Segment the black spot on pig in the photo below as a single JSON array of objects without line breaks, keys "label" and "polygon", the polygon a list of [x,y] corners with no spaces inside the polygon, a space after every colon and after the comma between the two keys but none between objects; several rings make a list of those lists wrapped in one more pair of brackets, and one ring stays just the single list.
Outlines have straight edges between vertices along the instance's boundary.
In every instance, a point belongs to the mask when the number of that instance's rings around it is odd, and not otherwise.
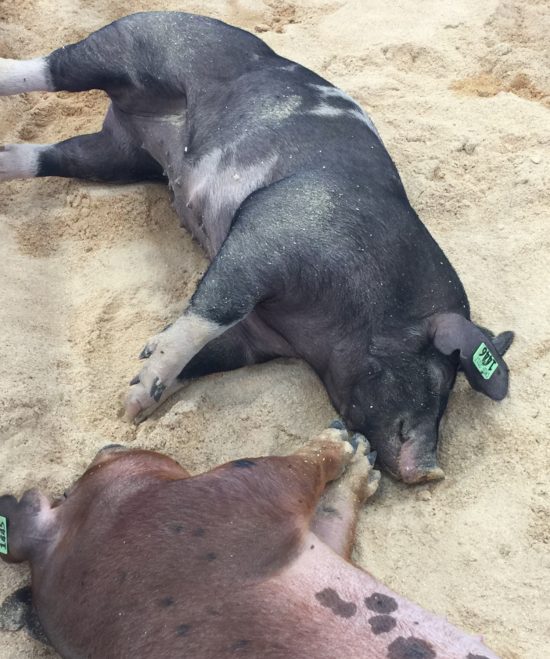
[{"label": "black spot on pig", "polygon": [[244,459],[240,459],[233,462],[233,466],[237,467],[238,468],[250,468],[256,465],[256,462],[252,460]]},{"label": "black spot on pig", "polygon": [[396,625],[396,620],[392,617],[388,615],[381,615],[372,617],[368,621],[375,635],[386,633],[392,630]]},{"label": "black spot on pig", "polygon": [[481,655],[469,653],[466,658],[467,659],[490,659],[485,655]]},{"label": "black spot on pig", "polygon": [[176,634],[179,636],[186,636],[191,628],[191,626],[187,624],[180,624],[176,629]]},{"label": "black spot on pig", "polygon": [[398,606],[395,599],[382,593],[375,592],[370,596],[364,599],[365,603],[368,609],[380,614],[388,614],[397,610]]},{"label": "black spot on pig", "polygon": [[164,608],[168,608],[174,604],[174,600],[172,596],[168,596],[163,598],[162,598],[159,603],[160,606]]},{"label": "black spot on pig", "polygon": [[212,561],[216,560],[217,556],[214,552],[208,552],[204,557],[208,562],[212,562]]},{"label": "black spot on pig", "polygon": [[194,537],[203,537],[205,533],[205,531],[202,527],[198,527],[194,529],[193,534]]},{"label": "black spot on pig", "polygon": [[344,618],[349,618],[356,614],[357,607],[354,603],[343,600],[333,588],[327,588],[315,594],[316,599],[324,606],[330,609],[334,614]]},{"label": "black spot on pig", "polygon": [[172,524],[170,527],[171,531],[175,534],[179,534],[183,532],[183,525],[179,524]]},{"label": "black spot on pig", "polygon": [[401,636],[394,640],[388,647],[387,659],[432,659],[437,656],[430,644],[423,640],[413,637],[406,638]]}]

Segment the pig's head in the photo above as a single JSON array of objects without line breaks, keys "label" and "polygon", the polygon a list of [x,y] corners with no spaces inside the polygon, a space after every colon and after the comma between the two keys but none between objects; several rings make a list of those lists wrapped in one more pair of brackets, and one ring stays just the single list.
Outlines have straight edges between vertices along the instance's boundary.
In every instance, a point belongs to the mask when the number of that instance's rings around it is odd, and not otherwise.
[{"label": "pig's head", "polygon": [[506,395],[508,386],[508,369],[502,357],[514,338],[510,331],[493,338],[491,333],[478,327],[459,314],[447,313],[433,316],[425,322],[396,337],[375,337],[368,355],[358,369],[347,400],[342,407],[342,414],[349,427],[366,435],[371,445],[378,453],[379,461],[395,477],[409,484],[444,478],[444,474],[437,464],[438,429],[458,370],[462,370],[473,388],[496,400],[501,400]]},{"label": "pig's head", "polygon": [[[119,445],[108,445],[99,451],[86,471],[65,493],[62,497],[51,503],[45,495],[36,489],[25,492],[19,501],[11,495],[0,496],[0,557],[9,562],[35,561],[44,557],[71,528],[77,529],[82,518],[95,510],[101,517],[112,502],[118,503],[126,496],[146,487],[155,481],[178,480],[189,475],[175,461],[164,455],[151,451],[136,449],[128,449]],[[92,505],[99,502],[98,506]]]}]

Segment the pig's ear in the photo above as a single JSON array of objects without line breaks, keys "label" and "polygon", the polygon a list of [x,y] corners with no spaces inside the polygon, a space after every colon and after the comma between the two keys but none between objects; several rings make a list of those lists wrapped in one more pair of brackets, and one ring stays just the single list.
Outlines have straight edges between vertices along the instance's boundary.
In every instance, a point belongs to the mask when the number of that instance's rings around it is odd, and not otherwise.
[{"label": "pig's ear", "polygon": [[514,334],[506,332],[500,335],[494,341],[490,335],[459,314],[451,313],[436,314],[430,321],[429,332],[435,347],[445,355],[450,355],[459,350],[460,365],[466,376],[472,388],[485,394],[494,400],[500,400],[505,397],[508,389],[508,369],[501,355],[510,346]]},{"label": "pig's ear", "polygon": [[52,533],[54,514],[46,497],[37,490],[28,490],[18,502],[15,497],[8,495],[0,497],[0,557],[8,562],[19,562],[30,560],[35,554],[37,550],[44,546],[51,537]]},{"label": "pig's ear", "polygon": [[499,334],[495,336],[491,331],[483,327],[477,326],[488,336],[489,336],[493,344],[496,348],[499,354],[499,355],[503,356],[507,351],[511,345],[513,341],[514,337],[514,332],[510,331],[506,331]]}]

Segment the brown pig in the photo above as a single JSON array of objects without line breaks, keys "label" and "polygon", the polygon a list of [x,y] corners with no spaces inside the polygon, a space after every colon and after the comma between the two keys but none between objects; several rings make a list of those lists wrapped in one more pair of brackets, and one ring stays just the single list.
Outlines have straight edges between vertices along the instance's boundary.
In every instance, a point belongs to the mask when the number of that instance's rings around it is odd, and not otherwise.
[{"label": "brown pig", "polygon": [[6,519],[7,535],[4,560],[31,562],[33,602],[47,637],[62,657],[85,659],[155,658],[221,659],[239,657],[262,659],[496,659],[496,655],[480,641],[401,597],[348,561],[359,507],[377,489],[379,474],[371,468],[366,440],[357,434],[350,440],[346,429],[329,428],[291,456],[236,460],[197,476],[191,476],[171,458],[157,453],[111,445],[100,451],[86,472],[66,494],[64,499],[53,504],[37,490],[27,491],[18,503],[13,496],[0,497],[0,515]]}]

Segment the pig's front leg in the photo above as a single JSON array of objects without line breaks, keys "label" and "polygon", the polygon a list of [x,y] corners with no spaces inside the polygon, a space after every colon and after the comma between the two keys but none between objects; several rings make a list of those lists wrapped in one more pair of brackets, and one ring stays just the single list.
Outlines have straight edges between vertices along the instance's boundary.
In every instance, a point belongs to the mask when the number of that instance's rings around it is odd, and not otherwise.
[{"label": "pig's front leg", "polygon": [[148,361],[137,376],[132,380],[130,389],[126,402],[126,414],[128,419],[132,420],[148,411],[161,401],[162,397],[174,393],[178,376],[189,361],[208,343],[224,332],[228,328],[199,314],[190,307],[180,318],[162,332],[149,340],[140,354],[140,358]]},{"label": "pig's front leg", "polygon": [[[242,217],[235,218],[235,225],[195,291],[185,312],[171,325],[148,341],[139,356],[147,361],[140,373],[133,379],[126,403],[126,417],[131,420],[158,403],[166,390],[173,385],[179,375],[195,355],[208,344],[247,317],[261,301],[273,294],[274,282],[280,281],[282,277],[276,270],[286,265],[275,261],[270,253],[274,248],[261,233],[266,231],[267,222],[262,223],[263,217],[259,211],[254,214],[254,224],[243,223]],[[260,252],[262,248],[269,251],[265,255]]]},{"label": "pig's front leg", "polygon": [[355,434],[350,440],[355,449],[355,455],[342,476],[328,485],[320,500],[311,523],[311,530],[337,553],[349,560],[354,540],[357,521],[359,510],[366,500],[376,492],[380,479],[380,472],[373,469],[376,453],[370,453],[370,445],[361,434]]},{"label": "pig's front leg", "polygon": [[[209,374],[230,371],[249,365],[261,363],[282,356],[288,356],[292,354],[279,341],[275,344],[265,332],[263,327],[258,327],[258,321],[252,313],[248,318],[227,330],[220,336],[211,341],[200,350],[189,362],[179,374],[175,382],[163,392],[158,402],[139,412],[132,420],[136,423],[140,423],[150,416],[169,398],[193,380]],[[144,359],[149,350],[145,349]]]}]

